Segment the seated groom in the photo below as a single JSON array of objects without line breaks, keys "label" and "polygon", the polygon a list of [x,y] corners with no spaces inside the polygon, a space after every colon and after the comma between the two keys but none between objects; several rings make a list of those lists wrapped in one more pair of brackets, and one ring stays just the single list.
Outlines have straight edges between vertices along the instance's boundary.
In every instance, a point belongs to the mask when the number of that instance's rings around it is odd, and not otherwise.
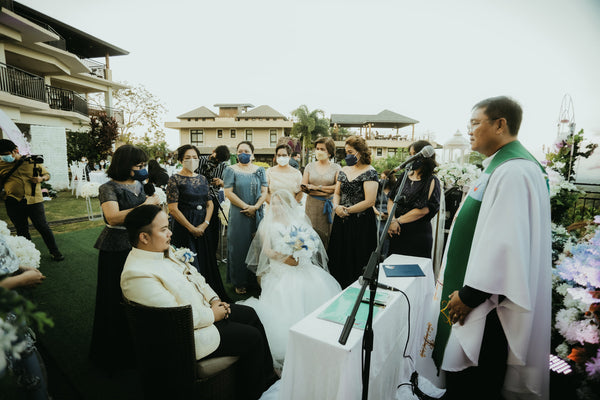
[{"label": "seated groom", "polygon": [[225,356],[239,356],[239,370],[243,376],[239,376],[240,381],[236,388],[240,393],[238,398],[256,399],[276,380],[271,354],[262,324],[252,308],[244,306],[222,302],[196,269],[176,258],[170,245],[171,232],[168,227],[168,217],[159,206],[152,205],[142,205],[132,210],[126,217],[124,223],[133,247],[127,258],[121,277],[121,285],[124,296],[129,300],[143,305],[155,307],[176,307],[190,304],[192,306],[196,352],[197,359]]}]

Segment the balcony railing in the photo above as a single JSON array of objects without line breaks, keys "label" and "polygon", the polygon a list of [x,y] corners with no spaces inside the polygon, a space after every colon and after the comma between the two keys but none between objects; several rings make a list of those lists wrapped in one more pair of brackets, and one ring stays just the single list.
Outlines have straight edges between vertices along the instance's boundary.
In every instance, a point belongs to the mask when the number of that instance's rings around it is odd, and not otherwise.
[{"label": "balcony railing", "polygon": [[118,124],[124,124],[124,114],[123,110],[106,107],[92,106],[91,105],[88,107],[90,116],[95,116],[97,117],[101,115],[107,115],[111,117],[114,117]]},{"label": "balcony railing", "polygon": [[101,78],[105,79],[105,73],[106,65],[104,64],[91,59],[84,59],[86,58],[80,60],[91,70],[91,75]]},{"label": "balcony railing", "polygon": [[45,86],[43,78],[0,62],[0,90],[20,97],[46,102],[45,91]]},{"label": "balcony railing", "polygon": [[88,116],[88,107],[87,100],[82,96],[72,91],[47,85],[46,87],[47,99],[47,103],[51,106],[49,108],[66,111],[73,111]]}]

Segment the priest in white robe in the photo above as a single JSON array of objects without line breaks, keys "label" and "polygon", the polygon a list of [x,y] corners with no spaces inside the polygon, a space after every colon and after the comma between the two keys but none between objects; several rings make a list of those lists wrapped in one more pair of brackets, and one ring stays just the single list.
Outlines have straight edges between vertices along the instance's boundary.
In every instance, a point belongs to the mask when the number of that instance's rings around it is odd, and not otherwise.
[{"label": "priest in white robe", "polygon": [[484,173],[474,185],[458,213],[450,234],[447,252],[437,289],[440,311],[433,353],[434,361],[446,374],[447,399],[547,399],[549,387],[548,359],[550,348],[551,302],[551,228],[549,194],[543,168],[516,139],[523,113],[520,105],[508,97],[497,97],[482,101],[473,108],[469,131],[472,149],[489,157],[484,162]]}]

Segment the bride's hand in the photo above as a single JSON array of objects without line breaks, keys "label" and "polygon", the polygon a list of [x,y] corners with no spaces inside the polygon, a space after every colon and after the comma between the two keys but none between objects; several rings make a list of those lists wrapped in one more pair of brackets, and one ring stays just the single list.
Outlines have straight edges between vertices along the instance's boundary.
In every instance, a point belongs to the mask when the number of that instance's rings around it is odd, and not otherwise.
[{"label": "bride's hand", "polygon": [[298,261],[290,255],[284,261],[285,264],[292,266],[296,266],[298,265]]}]

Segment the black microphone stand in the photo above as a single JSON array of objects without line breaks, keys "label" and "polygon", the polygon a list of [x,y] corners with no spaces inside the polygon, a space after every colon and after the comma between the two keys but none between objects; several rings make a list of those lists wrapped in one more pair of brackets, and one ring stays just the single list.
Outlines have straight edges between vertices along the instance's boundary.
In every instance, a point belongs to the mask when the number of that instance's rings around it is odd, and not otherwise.
[{"label": "black microphone stand", "polygon": [[348,317],[338,340],[340,344],[345,345],[351,330],[354,324],[357,312],[368,284],[370,293],[368,307],[368,314],[363,336],[362,349],[364,356],[364,362],[362,374],[362,400],[368,399],[368,393],[371,355],[374,339],[372,325],[375,298],[378,280],[379,264],[381,261],[381,254],[384,242],[387,240],[387,232],[396,210],[398,204],[403,198],[402,193],[407,178],[412,169],[412,162],[406,165],[404,174],[394,199],[394,203],[385,225],[378,244],[376,250],[372,252],[367,265],[364,270],[362,286],[356,299],[353,309]]}]

